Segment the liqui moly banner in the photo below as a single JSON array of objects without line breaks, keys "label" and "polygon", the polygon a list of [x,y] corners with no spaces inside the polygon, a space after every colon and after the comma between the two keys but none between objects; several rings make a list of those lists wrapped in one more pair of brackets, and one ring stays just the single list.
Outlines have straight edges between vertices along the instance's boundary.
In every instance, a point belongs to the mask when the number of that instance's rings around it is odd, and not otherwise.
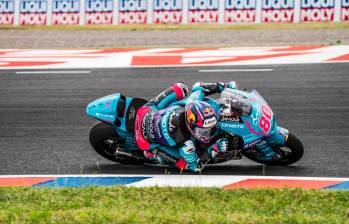
[{"label": "liqui moly banner", "polygon": [[335,0],[301,0],[301,11],[300,15],[301,15],[300,21],[311,21],[315,22],[324,21],[332,21],[334,18],[334,10]]},{"label": "liqui moly banner", "polygon": [[133,24],[135,23],[142,24],[147,22],[147,0],[119,0],[119,22],[123,24]]},{"label": "liqui moly banner", "polygon": [[342,0],[341,16],[341,20],[344,21],[348,21],[349,19],[349,0]]},{"label": "liqui moly banner", "polygon": [[20,14],[19,17],[19,24],[24,25],[45,25],[47,21],[47,0],[20,0],[19,9]]},{"label": "liqui moly banner", "polygon": [[113,22],[113,0],[85,0],[85,23],[91,25],[97,25],[101,24],[105,25],[114,23]]},{"label": "liqui moly banner", "polygon": [[219,14],[218,7],[219,9],[219,0],[189,0],[189,12],[188,17],[189,23],[207,23],[218,22]]},{"label": "liqui moly banner", "polygon": [[52,3],[52,24],[55,25],[78,25],[80,20],[80,1],[78,0],[53,0]]},{"label": "liqui moly banner", "polygon": [[225,0],[225,14],[224,19],[226,23],[246,22],[250,23],[251,22],[255,22],[256,18],[256,0]]},{"label": "liqui moly banner", "polygon": [[294,6],[295,0],[262,0],[262,22],[293,22],[294,20]]},{"label": "liqui moly banner", "polygon": [[153,9],[154,9],[153,17],[154,23],[177,24],[182,22],[183,15],[182,12],[182,4],[183,4],[182,0],[155,0]]},{"label": "liqui moly banner", "polygon": [[14,23],[14,0],[0,0],[0,25],[10,25]]}]

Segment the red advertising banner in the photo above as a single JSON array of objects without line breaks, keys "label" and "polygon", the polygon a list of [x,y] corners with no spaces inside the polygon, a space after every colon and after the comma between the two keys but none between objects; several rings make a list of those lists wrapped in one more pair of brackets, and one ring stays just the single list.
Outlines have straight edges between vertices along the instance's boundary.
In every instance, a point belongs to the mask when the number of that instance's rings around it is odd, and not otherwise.
[{"label": "red advertising banner", "polygon": [[159,24],[159,23],[172,24],[178,24],[182,22],[183,15],[182,10],[182,0],[157,0],[159,1],[154,1],[154,5],[153,22]]},{"label": "red advertising banner", "polygon": [[20,0],[20,7],[19,12],[20,10],[19,20],[19,24],[24,25],[46,25],[47,19],[47,0]]},{"label": "red advertising banner", "polygon": [[219,1],[217,0],[199,0],[195,1],[191,0],[189,2],[189,8],[188,19],[189,23],[213,23],[218,22],[219,17],[219,13],[218,9],[219,5]]},{"label": "red advertising banner", "polygon": [[119,23],[124,24],[143,24],[147,22],[147,0],[120,0],[119,3]]},{"label": "red advertising banner", "polygon": [[296,0],[262,0],[262,22],[293,22],[294,20],[294,1]]},{"label": "red advertising banner", "polygon": [[78,0],[53,0],[52,5],[52,24],[55,25],[78,25],[80,21],[80,1]]},{"label": "red advertising banner", "polygon": [[334,5],[335,0],[301,0],[301,10],[300,14],[301,16],[300,21],[310,21],[314,22],[327,21],[333,21],[334,17]]},{"label": "red advertising banner", "polygon": [[0,0],[0,25],[10,25],[14,23],[14,0]]},{"label": "red advertising banner", "polygon": [[113,22],[113,0],[86,0],[85,3],[85,23],[89,25],[105,25],[112,24]]},{"label": "red advertising banner", "polygon": [[256,0],[243,0],[239,1],[233,0],[225,0],[225,8],[224,21],[227,23],[241,23],[246,22],[248,23],[255,22],[256,18]]},{"label": "red advertising banner", "polygon": [[348,21],[349,19],[349,0],[342,0],[341,16],[341,20],[344,21]]}]

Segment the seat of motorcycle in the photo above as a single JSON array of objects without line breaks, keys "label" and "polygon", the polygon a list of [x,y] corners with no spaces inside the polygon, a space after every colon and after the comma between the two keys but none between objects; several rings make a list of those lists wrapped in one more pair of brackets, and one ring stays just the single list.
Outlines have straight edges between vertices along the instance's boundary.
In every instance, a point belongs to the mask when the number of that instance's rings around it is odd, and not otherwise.
[{"label": "seat of motorcycle", "polygon": [[133,133],[134,131],[134,126],[136,115],[137,110],[141,107],[145,105],[148,101],[144,99],[138,98],[133,98],[130,103],[125,114],[126,116],[125,122],[126,120],[125,126],[127,131]]}]

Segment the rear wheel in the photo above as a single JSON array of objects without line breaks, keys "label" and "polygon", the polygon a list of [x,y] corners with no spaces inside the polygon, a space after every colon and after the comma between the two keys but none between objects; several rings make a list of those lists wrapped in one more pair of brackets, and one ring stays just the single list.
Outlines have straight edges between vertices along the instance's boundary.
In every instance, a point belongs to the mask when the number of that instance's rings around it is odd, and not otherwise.
[{"label": "rear wheel", "polygon": [[144,161],[140,159],[126,156],[122,155],[115,155],[116,149],[122,151],[122,147],[124,143],[124,141],[116,132],[111,126],[104,123],[97,123],[91,128],[89,136],[90,143],[94,150],[99,154],[105,158],[112,161],[124,164],[142,164]]},{"label": "rear wheel", "polygon": [[290,132],[287,140],[284,146],[271,146],[275,152],[277,152],[281,157],[277,159],[273,160],[264,160],[259,158],[261,158],[259,153],[257,149],[252,149],[246,150],[242,152],[246,157],[256,162],[263,164],[277,166],[284,166],[292,164],[296,162],[301,159],[304,153],[304,149],[303,145],[299,139],[294,135]]}]

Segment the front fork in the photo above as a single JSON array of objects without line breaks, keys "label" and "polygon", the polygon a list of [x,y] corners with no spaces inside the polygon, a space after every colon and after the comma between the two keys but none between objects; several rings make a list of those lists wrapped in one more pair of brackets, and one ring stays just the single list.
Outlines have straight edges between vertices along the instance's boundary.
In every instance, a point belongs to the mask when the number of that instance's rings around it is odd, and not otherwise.
[{"label": "front fork", "polygon": [[280,127],[277,126],[273,134],[269,136],[266,140],[262,141],[257,144],[256,143],[256,147],[263,155],[263,159],[266,160],[271,160],[280,158],[281,154],[280,156],[277,152],[275,152],[271,146],[272,145],[280,146],[284,146],[286,142],[288,137],[288,133],[289,133],[287,129]]}]

